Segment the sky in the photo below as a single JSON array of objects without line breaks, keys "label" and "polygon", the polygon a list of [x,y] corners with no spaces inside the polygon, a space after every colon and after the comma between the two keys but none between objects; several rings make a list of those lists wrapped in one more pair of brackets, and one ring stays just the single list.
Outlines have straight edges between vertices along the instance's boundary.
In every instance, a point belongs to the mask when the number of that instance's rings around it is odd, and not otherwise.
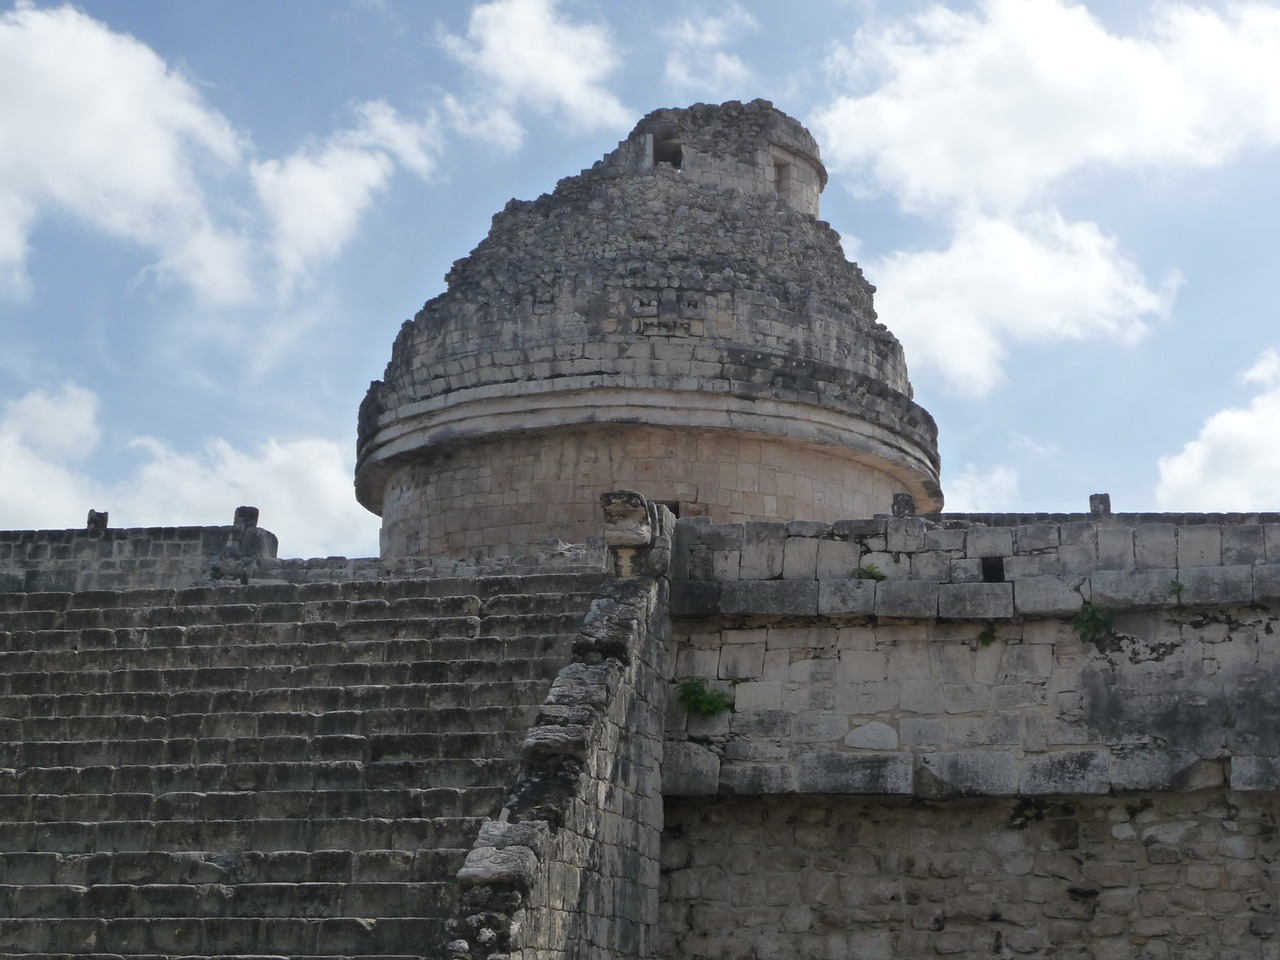
[{"label": "sky", "polygon": [[0,0],[0,529],[81,527],[89,508],[109,511],[112,527],[229,523],[236,505],[256,504],[285,556],[376,556],[378,522],[351,493],[357,408],[371,380],[380,378],[398,327],[444,288],[443,274],[478,243],[509,198],[533,199],[609,152],[650,109],[766,98],[814,132],[830,175],[821,210],[874,285],[879,318],[903,341],[917,400],[937,418],[948,511],[1085,512],[1090,493],[1110,492],[1115,511],[1280,511],[1280,175],[1280,0],[1011,0],[614,3],[603,0],[183,0],[86,0],[76,5]]}]

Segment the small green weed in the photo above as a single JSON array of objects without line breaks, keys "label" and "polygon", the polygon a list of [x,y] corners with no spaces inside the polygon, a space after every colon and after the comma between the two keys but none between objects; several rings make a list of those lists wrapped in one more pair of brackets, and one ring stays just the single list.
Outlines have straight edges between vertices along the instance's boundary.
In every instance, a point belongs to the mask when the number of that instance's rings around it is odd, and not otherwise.
[{"label": "small green weed", "polygon": [[1099,606],[1087,601],[1073,619],[1072,627],[1083,642],[1091,643],[1101,648],[1104,642],[1114,636],[1115,612],[1108,608]]},{"label": "small green weed", "polygon": [[1175,579],[1170,581],[1168,585],[1170,591],[1173,595],[1176,603],[1181,605],[1185,588],[1181,582]]},{"label": "small green weed", "polygon": [[700,678],[687,678],[679,683],[678,698],[679,702],[689,713],[704,717],[711,717],[730,711],[733,705],[730,697],[725,691],[707,686],[707,680]]},{"label": "small green weed", "polygon": [[875,564],[866,564],[858,568],[855,574],[855,579],[876,581],[879,582],[888,578]]},{"label": "small green weed", "polygon": [[977,635],[977,641],[983,647],[987,647],[996,640],[996,633],[994,625],[990,625]]}]

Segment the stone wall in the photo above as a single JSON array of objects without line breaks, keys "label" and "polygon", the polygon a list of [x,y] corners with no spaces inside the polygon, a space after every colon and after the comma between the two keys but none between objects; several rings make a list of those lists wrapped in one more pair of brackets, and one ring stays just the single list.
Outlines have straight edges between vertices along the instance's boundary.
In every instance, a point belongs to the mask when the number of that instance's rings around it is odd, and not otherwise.
[{"label": "stone wall", "polygon": [[674,587],[675,680],[704,678],[733,696],[736,710],[707,718],[671,711],[668,793],[841,793],[955,796],[1067,795],[1228,784],[1239,790],[1280,788],[1280,705],[1264,693],[1280,682],[1280,658],[1273,640],[1280,615],[1280,525],[1273,516],[1242,523],[1201,516],[1200,522],[1128,524],[1121,518],[997,527],[909,518],[821,524],[678,524]]},{"label": "stone wall", "polygon": [[1178,794],[1147,794],[1062,800],[902,801],[823,796],[668,800],[663,848],[663,916],[660,955],[678,960],[793,960],[922,960],[940,957],[1053,957],[1098,960],[1275,960],[1280,954],[1277,888],[1280,883],[1280,804],[1276,796],[1203,790]]},{"label": "stone wall", "polygon": [[232,526],[188,527],[114,528],[93,532],[84,529],[0,531],[0,592],[55,592],[189,586],[208,576],[207,561],[222,552],[232,537]]},{"label": "stone wall", "polygon": [[386,557],[500,555],[523,552],[543,538],[562,537],[578,543],[599,530],[597,496],[620,485],[641,488],[655,500],[671,504],[685,516],[702,514],[726,522],[781,516],[830,521],[886,509],[900,486],[878,469],[855,463],[826,447],[771,436],[653,426],[643,431],[624,431],[602,426],[580,430],[539,432],[498,441],[446,447],[428,463],[405,465],[391,475],[384,500],[381,553]]}]

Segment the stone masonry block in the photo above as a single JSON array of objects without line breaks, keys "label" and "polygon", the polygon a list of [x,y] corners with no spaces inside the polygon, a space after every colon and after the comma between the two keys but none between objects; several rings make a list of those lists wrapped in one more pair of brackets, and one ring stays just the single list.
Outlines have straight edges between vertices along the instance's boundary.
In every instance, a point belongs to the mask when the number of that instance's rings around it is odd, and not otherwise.
[{"label": "stone masonry block", "polygon": [[1266,562],[1266,555],[1264,529],[1260,524],[1224,524],[1221,529],[1222,539],[1223,563],[1227,565],[1254,565]]},{"label": "stone masonry block", "polygon": [[789,537],[785,540],[783,571],[783,578],[787,580],[815,580],[817,576],[817,557],[819,540],[805,537]]},{"label": "stone masonry block", "polygon": [[945,582],[950,580],[951,574],[952,559],[950,553],[942,551],[926,551],[913,554],[910,559],[910,579],[923,580],[937,582]]},{"label": "stone masonry block", "polygon": [[856,544],[846,540],[823,539],[817,541],[816,575],[819,580],[827,578],[846,578],[854,576],[859,564],[860,552]]},{"label": "stone masonry block", "polygon": [[662,767],[662,791],[665,796],[696,796],[715,795],[718,789],[720,774],[720,758],[703,745],[685,741],[667,742],[664,748]]},{"label": "stone masonry block", "polygon": [[923,550],[925,526],[924,520],[916,517],[888,519],[886,529],[887,545],[886,549],[890,552],[915,552]]},{"label": "stone masonry block", "polygon": [[1177,533],[1177,552],[1179,568],[1216,566],[1222,563],[1222,534],[1220,524],[1198,524],[1179,527]]},{"label": "stone masonry block", "polygon": [[924,534],[922,549],[926,551],[954,551],[963,552],[965,545],[966,530],[962,529],[935,528],[926,530]]},{"label": "stone masonry block", "polygon": [[1108,570],[1127,570],[1135,567],[1135,554],[1134,533],[1132,529],[1127,527],[1100,527],[1097,532],[1097,569]]},{"label": "stone masonry block", "polygon": [[1053,616],[1074,615],[1082,607],[1083,597],[1077,588],[1080,582],[1080,577],[1045,576],[1022,578],[1013,582],[1013,600],[1016,613],[1023,616]]},{"label": "stone masonry block", "polygon": [[769,580],[781,577],[783,570],[783,551],[786,538],[786,525],[782,523],[758,523],[745,524],[740,561],[740,577],[744,580]]},{"label": "stone masonry block", "polygon": [[832,535],[832,524],[820,521],[802,520],[792,520],[786,523],[786,535],[790,538],[824,538]]},{"label": "stone masonry block", "polygon": [[762,676],[766,649],[764,642],[755,644],[733,644],[722,647],[719,654],[717,677],[723,680],[735,680],[756,679]]},{"label": "stone masonry block", "polygon": [[1179,577],[1175,569],[1149,569],[1127,571],[1109,570],[1098,570],[1090,577],[1088,583],[1092,602],[1101,606],[1152,606],[1171,605],[1176,601],[1171,585]]},{"label": "stone masonry block", "polygon": [[1260,565],[1252,567],[1253,587],[1254,602],[1259,602],[1280,600],[1280,564],[1274,564]]},{"label": "stone masonry block", "polygon": [[795,792],[797,781],[796,771],[790,763],[759,763],[737,761],[721,763],[719,791],[731,795],[765,795]]},{"label": "stone masonry block", "polygon": [[1052,524],[1035,524],[1016,527],[1013,531],[1015,555],[1024,555],[1030,553],[1056,549],[1059,545],[1059,527]]},{"label": "stone masonry block", "polygon": [[1268,756],[1237,756],[1230,759],[1230,786],[1231,790],[1250,791],[1266,791],[1271,792],[1280,790],[1280,758]]},{"label": "stone masonry block", "polygon": [[980,557],[971,559],[954,559],[951,564],[950,576],[942,579],[955,583],[969,583],[982,582],[982,569]]},{"label": "stone masonry block", "polygon": [[1080,794],[1106,794],[1110,788],[1110,753],[1104,749],[1082,749],[1061,751],[1028,757],[1022,762],[1019,789],[1023,795]]},{"label": "stone masonry block", "polygon": [[1012,530],[1008,528],[975,527],[970,528],[967,532],[965,554],[967,558],[1000,557],[1007,557],[1013,554]]},{"label": "stone masonry block", "polygon": [[1012,796],[1018,793],[1018,773],[1013,757],[1005,751],[975,751],[959,753],[936,753],[919,755],[915,771],[915,794],[928,799],[940,799],[977,796]]},{"label": "stone masonry block", "polygon": [[861,754],[815,749],[805,753],[800,759],[796,782],[797,790],[806,793],[887,795],[910,795],[913,785],[911,754],[906,753],[880,754]]},{"label": "stone masonry block", "polygon": [[818,581],[818,613],[822,615],[855,614],[872,615],[874,611],[876,582],[871,580],[825,579]]},{"label": "stone masonry block", "polygon": [[724,584],[721,600],[721,611],[727,614],[749,614],[811,616],[817,614],[818,596],[818,584],[816,580],[798,581],[776,580],[772,581],[738,581]]},{"label": "stone masonry block", "polygon": [[938,584],[921,581],[901,580],[884,580],[876,585],[875,613],[879,616],[921,619],[931,619],[936,617],[938,612]]},{"label": "stone masonry block", "polygon": [[1263,524],[1266,559],[1269,564],[1280,564],[1280,524],[1276,523]]},{"label": "stone masonry block", "polygon": [[1154,568],[1159,569],[1173,568],[1177,566],[1177,527],[1172,524],[1157,523],[1140,525],[1134,529],[1135,566],[1140,569]]},{"label": "stone masonry block", "polygon": [[1212,604],[1249,603],[1253,601],[1253,568],[1249,566],[1206,566],[1198,567],[1180,568],[1178,578],[1184,587],[1182,601],[1187,604]]},{"label": "stone masonry block", "polygon": [[951,619],[978,619],[983,620],[1004,619],[1013,616],[1013,583],[967,583],[963,584],[942,584],[938,586],[938,616]]},{"label": "stone masonry block", "polygon": [[886,530],[887,518],[871,518],[867,519],[850,519],[837,521],[833,526],[833,533],[835,537],[853,539],[883,536]]},{"label": "stone masonry block", "polygon": [[897,750],[899,745],[899,738],[897,730],[887,724],[877,721],[872,721],[860,725],[845,736],[844,742],[847,746],[860,749],[887,750]]},{"label": "stone masonry block", "polygon": [[710,550],[741,550],[744,539],[744,523],[722,524],[699,527],[694,536],[694,542],[699,543]]},{"label": "stone masonry block", "polygon": [[909,574],[910,565],[908,557],[884,552],[872,552],[863,555],[860,562],[860,568],[873,568],[888,579],[906,579]]}]

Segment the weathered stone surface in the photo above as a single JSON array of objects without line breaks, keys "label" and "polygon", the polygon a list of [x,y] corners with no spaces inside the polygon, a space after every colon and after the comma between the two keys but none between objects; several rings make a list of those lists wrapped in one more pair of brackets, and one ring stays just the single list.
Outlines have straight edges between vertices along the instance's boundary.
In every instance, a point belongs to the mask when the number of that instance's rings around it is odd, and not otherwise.
[{"label": "weathered stone surface", "polygon": [[664,749],[662,772],[662,788],[664,796],[714,795],[718,790],[720,771],[720,758],[705,746],[687,741],[669,742]]},{"label": "weathered stone surface", "polygon": [[871,580],[826,579],[818,581],[818,613],[825,615],[848,614],[872,614],[875,608],[876,582]]},{"label": "weathered stone surface", "polygon": [[912,793],[912,767],[910,755],[905,753],[889,754],[858,754],[816,749],[805,753],[800,760],[795,782],[795,789],[801,792],[812,793],[905,795]]},{"label": "weathered stone surface", "polygon": [[1080,579],[1067,576],[1021,577],[1013,583],[1013,604],[1018,614],[1025,616],[1056,616],[1073,615],[1082,607],[1083,597],[1079,589]]},{"label": "weathered stone surface", "polygon": [[1028,795],[1045,795],[1106,794],[1110,787],[1110,756],[1108,751],[1097,749],[1060,751],[1026,758],[1021,765],[1019,791]]},{"label": "weathered stone surface", "polygon": [[975,751],[962,753],[927,753],[918,755],[915,776],[915,793],[921,797],[939,799],[969,796],[1012,796],[1018,792],[1018,772],[1012,756],[1006,752]]},{"label": "weathered stone surface", "polygon": [[1013,616],[1013,600],[1014,586],[1010,583],[975,583],[971,584],[942,584],[937,590],[938,616],[951,619],[978,619],[985,620],[1004,619]]},{"label": "weathered stone surface", "polygon": [[875,612],[878,616],[919,619],[936,617],[938,610],[938,585],[921,581],[899,580],[884,580],[876,584]]}]

